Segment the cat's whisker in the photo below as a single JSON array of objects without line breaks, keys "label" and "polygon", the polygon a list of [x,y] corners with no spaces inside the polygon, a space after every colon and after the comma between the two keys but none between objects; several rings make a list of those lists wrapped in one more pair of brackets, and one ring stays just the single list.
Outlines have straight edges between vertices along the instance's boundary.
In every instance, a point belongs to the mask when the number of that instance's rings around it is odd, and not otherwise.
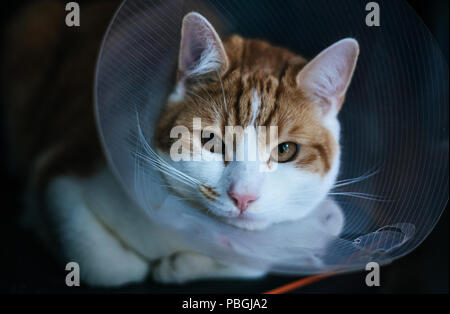
[{"label": "cat's whisker", "polygon": [[175,188],[171,185],[167,184],[160,184],[160,186],[166,188],[170,190],[181,190],[185,192],[193,192],[193,190],[186,188],[179,187]]},{"label": "cat's whisker", "polygon": [[333,187],[336,188],[336,187],[340,187],[352,184],[363,181],[375,175],[379,172],[379,169],[376,170],[370,173],[370,170],[364,174],[358,177],[352,178],[336,181],[336,182]]},{"label": "cat's whisker", "polygon": [[374,201],[380,201],[385,202],[394,201],[389,199],[385,199],[382,197],[377,195],[373,195],[365,193],[355,192],[331,192],[327,194],[333,196],[342,196],[358,198]]},{"label": "cat's whisker", "polygon": [[174,195],[174,196],[177,200],[184,201],[198,201],[198,199],[193,197],[194,198],[182,197],[178,195]]},{"label": "cat's whisker", "polygon": [[166,163],[162,163],[158,160],[149,158],[149,157],[139,153],[136,153],[136,156],[146,161],[153,167],[157,169],[163,173],[181,182],[189,185],[193,187],[194,187],[199,184],[192,178],[188,176],[167,164]]},{"label": "cat's whisker", "polygon": [[216,114],[223,119],[224,119],[223,115],[217,111],[217,107],[218,108],[220,107],[216,100],[212,96],[209,92],[209,91],[205,89],[202,85],[203,84],[198,84],[198,86],[201,90],[205,92],[211,100],[213,104],[214,104],[213,109]]},{"label": "cat's whisker", "polygon": [[198,98],[202,101],[203,101],[204,104],[209,106],[211,104],[208,101],[196,93],[192,91],[188,90],[185,92],[190,95],[194,96]]},{"label": "cat's whisker", "polygon": [[[173,172],[181,177],[185,178],[190,181],[194,182],[198,181],[175,168],[162,159],[159,155],[155,153],[152,149],[148,147],[149,148],[147,151],[149,155],[148,156],[138,152],[136,152],[136,155],[149,162],[153,165],[159,167],[157,168],[167,170]],[[147,147],[143,147],[146,148],[147,150]]]},{"label": "cat's whisker", "polygon": [[140,152],[136,152],[136,156],[146,161],[152,166],[167,175],[181,182],[190,186],[194,187],[200,184],[200,181],[180,171],[168,163],[164,160],[152,149],[143,135],[138,114],[136,112],[137,118],[138,134],[140,142],[143,148],[146,155]]},{"label": "cat's whisker", "polygon": [[228,105],[226,101],[226,97],[225,95],[223,83],[219,73],[217,72],[216,72],[218,76],[221,86],[222,93],[223,95],[223,99],[226,110],[227,113],[228,111]]},{"label": "cat's whisker", "polygon": [[[187,91],[187,93],[192,95],[193,96],[197,97],[206,104],[209,108],[213,109],[215,114],[220,118],[223,118],[221,113],[218,112],[216,106],[210,106],[211,104],[207,102],[204,98],[198,95],[198,94],[191,91]],[[210,97],[211,99],[211,96]]]},{"label": "cat's whisker", "polygon": [[200,182],[201,181],[197,180],[181,171],[172,166],[161,158],[160,156],[153,152],[153,153],[157,159],[157,161],[161,166],[165,167],[165,169],[173,172],[181,177],[182,177],[194,183],[199,184]]},{"label": "cat's whisker", "polygon": [[199,181],[189,176],[188,176],[182,172],[171,166],[161,160],[148,158],[147,156],[141,154],[137,154],[137,156],[141,158],[150,163],[150,165],[157,169],[163,173],[173,178],[194,188],[198,185]]}]

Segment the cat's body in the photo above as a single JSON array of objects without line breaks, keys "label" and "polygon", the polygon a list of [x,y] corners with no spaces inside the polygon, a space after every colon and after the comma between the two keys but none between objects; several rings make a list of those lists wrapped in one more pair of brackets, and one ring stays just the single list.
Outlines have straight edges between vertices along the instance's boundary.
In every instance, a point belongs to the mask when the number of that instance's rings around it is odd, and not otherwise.
[{"label": "cat's body", "polygon": [[[336,117],[353,73],[358,53],[357,43],[350,38],[335,44],[309,63],[288,50],[273,46],[266,42],[233,36],[222,42],[210,24],[199,14],[189,14],[184,21],[177,82],[155,132],[158,154],[176,169],[196,179],[199,184],[189,187],[199,204],[227,223],[245,229],[262,229],[279,222],[303,218],[320,227],[322,222],[314,209],[323,201],[335,181],[339,168],[339,124]],[[31,53],[19,45],[19,55],[8,61],[10,72],[17,76],[16,91],[25,90],[22,100],[12,92],[9,101],[11,132],[15,155],[26,157],[15,161],[28,180],[26,223],[36,230],[54,252],[66,262],[73,261],[79,263],[83,280],[89,284],[111,286],[144,280],[150,273],[155,279],[165,282],[180,282],[204,278],[230,277],[253,278],[263,276],[266,271],[233,265],[226,265],[209,257],[188,250],[166,230],[154,224],[133,203],[118,184],[105,163],[95,129],[90,95],[92,82],[76,69],[83,62],[93,72],[96,53],[107,19],[98,20],[96,14],[104,5],[84,10],[85,21],[94,16],[90,31],[89,58],[75,57],[62,59],[62,65],[80,75],[66,79],[66,70],[50,65],[56,37],[63,35],[54,32],[63,20],[59,4],[49,1],[33,8],[34,12],[54,10],[56,17],[41,28],[49,33],[45,41],[30,44],[35,58],[42,57],[43,72],[61,88],[39,98],[42,109],[36,108],[36,100],[25,97],[39,90],[40,79],[20,81],[24,74],[15,72],[14,65]],[[181,124],[192,130],[194,118],[200,118],[204,124],[214,126],[224,131],[226,126],[252,127],[256,131],[258,126],[278,126],[279,141],[283,148],[268,146],[269,151],[276,150],[277,157],[253,162],[225,160],[225,153],[215,161],[171,161],[170,150],[175,140],[168,135],[173,127]],[[335,208],[336,223],[326,229],[331,235],[339,235],[343,224],[342,212]],[[11,33],[24,33],[31,31],[29,23],[19,19]],[[167,180],[174,190],[185,194],[186,184],[168,176]],[[77,96],[63,104],[57,102],[66,87]],[[218,153],[200,147],[199,151],[213,156]],[[237,142],[235,154],[243,146]],[[287,158],[283,155],[290,150],[294,152]],[[114,6],[108,5],[111,14]]]}]

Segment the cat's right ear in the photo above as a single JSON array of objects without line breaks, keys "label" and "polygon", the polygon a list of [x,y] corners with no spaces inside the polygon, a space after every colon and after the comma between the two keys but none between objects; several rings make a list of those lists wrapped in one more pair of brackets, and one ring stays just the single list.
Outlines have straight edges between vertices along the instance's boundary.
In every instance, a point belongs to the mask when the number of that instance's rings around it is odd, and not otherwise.
[{"label": "cat's right ear", "polygon": [[331,113],[335,115],[340,109],[344,100],[345,95],[351,81],[356,65],[359,53],[359,46],[357,40],[350,38],[346,38],[334,44],[323,51],[305,66],[296,77],[297,85],[302,88],[309,99],[319,105],[324,115]]},{"label": "cat's right ear", "polygon": [[227,69],[228,65],[228,59],[221,40],[213,27],[206,18],[195,12],[191,12],[184,17],[182,25],[181,41],[178,66],[179,78],[183,79],[208,75],[216,75],[221,73]]}]

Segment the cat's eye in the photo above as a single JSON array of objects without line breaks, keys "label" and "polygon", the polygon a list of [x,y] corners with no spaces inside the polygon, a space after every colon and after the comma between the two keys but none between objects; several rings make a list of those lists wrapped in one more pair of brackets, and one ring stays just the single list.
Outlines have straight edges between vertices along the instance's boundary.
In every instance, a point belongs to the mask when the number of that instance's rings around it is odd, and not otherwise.
[{"label": "cat's eye", "polygon": [[[211,153],[220,153],[224,154],[225,150],[225,146],[220,137],[215,134],[211,132],[208,137],[202,137],[201,139],[202,147],[206,147],[204,146],[207,145],[207,147]],[[220,146],[221,144],[222,146],[222,152],[216,152],[215,149],[216,144],[219,144],[215,141],[220,141]]]},{"label": "cat's eye", "polygon": [[283,163],[291,161],[295,158],[299,150],[299,145],[295,143],[291,142],[285,142],[280,144],[279,144],[277,148],[275,148],[272,152],[272,156],[274,160],[280,163]]}]

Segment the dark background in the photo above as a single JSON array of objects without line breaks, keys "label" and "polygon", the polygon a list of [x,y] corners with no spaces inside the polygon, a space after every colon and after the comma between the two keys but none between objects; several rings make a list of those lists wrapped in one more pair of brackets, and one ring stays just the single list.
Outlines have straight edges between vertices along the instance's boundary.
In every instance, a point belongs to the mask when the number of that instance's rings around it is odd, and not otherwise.
[{"label": "dark background", "polygon": [[[2,244],[0,250],[0,293],[47,293],[108,292],[207,293],[260,293],[288,283],[299,278],[276,276],[269,276],[261,280],[253,281],[228,280],[224,281],[206,281],[177,286],[157,284],[149,281],[138,285],[134,285],[112,290],[96,289],[86,287],[66,288],[64,265],[59,264],[50,255],[33,234],[20,228],[18,222],[20,211],[20,193],[22,186],[9,170],[6,161],[6,152],[2,151],[0,158],[0,169],[3,186],[1,190],[2,201],[0,209],[0,238]],[[382,268],[381,273],[381,286],[370,288],[365,285],[365,272],[358,272],[329,278],[300,289],[294,292],[314,293],[318,292],[335,293],[448,293],[448,257],[449,221],[447,208],[436,227],[427,239],[412,253]],[[431,31],[438,43],[448,63],[448,54],[449,12],[447,0],[411,0],[408,1]],[[17,10],[28,2],[25,1],[2,3],[1,23],[7,23]],[[2,131],[0,147],[4,147],[4,133]],[[1,47],[3,51],[9,47]],[[83,1],[78,1],[82,7]]]}]

